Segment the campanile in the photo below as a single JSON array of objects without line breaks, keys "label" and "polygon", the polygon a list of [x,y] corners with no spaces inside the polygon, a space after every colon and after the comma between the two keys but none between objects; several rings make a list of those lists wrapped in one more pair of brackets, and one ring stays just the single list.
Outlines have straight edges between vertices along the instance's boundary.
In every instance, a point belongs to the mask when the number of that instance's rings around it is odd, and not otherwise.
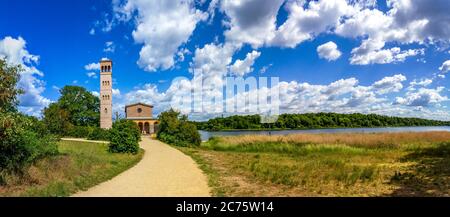
[{"label": "campanile", "polygon": [[104,129],[108,129],[112,127],[112,61],[107,59],[102,59],[100,62],[100,127]]}]

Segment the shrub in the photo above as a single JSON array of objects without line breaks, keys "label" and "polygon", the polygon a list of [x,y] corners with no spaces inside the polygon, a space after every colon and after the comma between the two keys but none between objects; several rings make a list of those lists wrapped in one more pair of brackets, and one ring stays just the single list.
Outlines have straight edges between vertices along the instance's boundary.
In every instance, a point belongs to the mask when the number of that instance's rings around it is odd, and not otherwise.
[{"label": "shrub", "polygon": [[87,138],[90,133],[93,129],[91,127],[83,126],[74,126],[70,128],[67,134],[67,136],[71,137],[80,138]]},{"label": "shrub", "polygon": [[136,154],[139,149],[139,142],[141,138],[139,127],[133,121],[127,120],[120,120],[115,122],[110,130],[110,138],[109,151],[113,153],[131,153]]},{"label": "shrub", "polygon": [[94,127],[90,132],[87,138],[87,139],[92,140],[100,140],[109,141],[110,139],[110,134],[109,130],[100,128],[98,127]]},{"label": "shrub", "polygon": [[157,134],[157,138],[162,141],[173,145],[185,147],[192,146],[199,146],[201,143],[201,138],[199,133],[195,124],[189,122],[186,116],[181,116],[179,112],[178,112],[171,109],[160,114],[159,119],[160,121],[159,130]]},{"label": "shrub", "polygon": [[[2,113],[0,116],[0,172],[8,171],[21,172],[23,168],[34,162],[38,159],[46,156],[58,154],[57,145],[54,138],[41,130],[36,121],[29,117],[15,113]],[[38,131],[32,130],[34,129],[38,129]]]}]

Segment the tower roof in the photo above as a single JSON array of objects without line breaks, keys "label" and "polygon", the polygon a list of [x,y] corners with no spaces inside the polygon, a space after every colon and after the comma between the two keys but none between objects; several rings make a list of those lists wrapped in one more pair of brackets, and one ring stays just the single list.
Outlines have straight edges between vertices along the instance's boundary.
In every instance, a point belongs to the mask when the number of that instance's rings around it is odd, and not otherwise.
[{"label": "tower roof", "polygon": [[130,104],[125,106],[125,109],[132,106],[140,105],[149,107],[153,108],[153,105],[145,104],[146,103],[137,102],[139,103]]},{"label": "tower roof", "polygon": [[112,60],[105,58],[103,58],[99,61],[102,62],[112,62]]}]

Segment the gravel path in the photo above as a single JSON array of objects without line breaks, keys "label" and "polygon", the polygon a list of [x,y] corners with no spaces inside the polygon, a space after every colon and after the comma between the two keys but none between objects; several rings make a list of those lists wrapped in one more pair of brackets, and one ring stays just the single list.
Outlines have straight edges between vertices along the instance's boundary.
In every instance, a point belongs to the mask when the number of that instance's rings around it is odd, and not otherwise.
[{"label": "gravel path", "polygon": [[103,196],[120,197],[127,196],[210,196],[210,190],[207,184],[207,178],[192,159],[176,149],[160,141],[151,139],[147,137],[143,137],[140,145],[145,151],[143,158],[138,164],[110,180],[93,187],[83,192],[79,192],[72,196],[78,197]]}]

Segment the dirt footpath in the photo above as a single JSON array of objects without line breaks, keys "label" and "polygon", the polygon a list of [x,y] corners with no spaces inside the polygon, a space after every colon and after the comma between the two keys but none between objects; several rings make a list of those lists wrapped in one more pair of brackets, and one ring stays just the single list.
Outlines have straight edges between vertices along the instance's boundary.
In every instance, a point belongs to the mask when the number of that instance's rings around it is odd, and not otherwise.
[{"label": "dirt footpath", "polygon": [[192,159],[176,149],[160,141],[151,139],[147,137],[143,137],[140,145],[145,151],[143,158],[138,164],[110,180],[93,187],[86,191],[77,193],[73,196],[79,197],[100,196],[139,196],[210,196],[210,190],[207,184],[207,178]]}]

